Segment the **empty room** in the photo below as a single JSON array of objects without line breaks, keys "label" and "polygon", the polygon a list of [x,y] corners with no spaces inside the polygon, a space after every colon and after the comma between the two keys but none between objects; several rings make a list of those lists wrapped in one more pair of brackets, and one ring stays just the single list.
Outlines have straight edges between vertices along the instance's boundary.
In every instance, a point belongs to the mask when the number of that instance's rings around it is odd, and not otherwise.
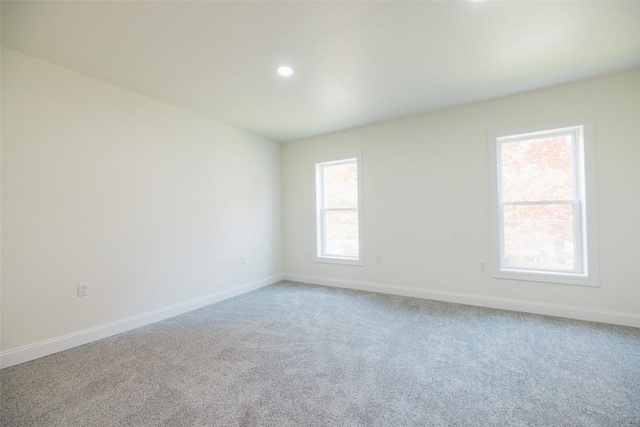
[{"label": "empty room", "polygon": [[279,427],[544,426],[640,426],[640,2],[636,1],[1,1],[0,426],[271,426]]}]

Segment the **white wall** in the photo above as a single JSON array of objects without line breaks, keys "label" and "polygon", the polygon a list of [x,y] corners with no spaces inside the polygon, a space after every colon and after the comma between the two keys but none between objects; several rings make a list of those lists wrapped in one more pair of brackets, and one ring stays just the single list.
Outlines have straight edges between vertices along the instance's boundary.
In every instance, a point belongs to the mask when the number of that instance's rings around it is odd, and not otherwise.
[{"label": "white wall", "polygon": [[[2,54],[2,350],[7,350],[159,309],[281,273],[280,148],[275,142],[4,48]],[[81,298],[75,296],[78,282],[90,283],[90,296]],[[241,255],[247,256],[247,265],[240,265]]]},{"label": "white wall", "polygon": [[[636,70],[605,77],[373,125],[283,144],[283,211],[285,272],[294,275],[365,282],[453,292],[628,313],[640,313],[639,242],[639,164],[640,72]],[[489,260],[491,251],[488,152],[488,133],[492,130],[585,117],[595,119],[601,284],[599,288],[492,279],[489,271],[479,271],[480,259]],[[313,263],[306,253],[314,251],[314,162],[350,156],[359,151],[363,156],[365,267]],[[375,263],[375,254],[382,255],[382,263]]]},{"label": "white wall", "polygon": [[[283,144],[282,151],[283,216],[280,195],[280,148],[278,143],[10,50],[2,49],[2,142],[1,349],[5,351],[137,315],[276,275],[282,271],[280,235],[284,235],[285,272],[299,275],[362,281],[631,313],[640,313],[640,71],[635,71]],[[478,270],[479,259],[490,259],[487,133],[495,129],[581,117],[592,116],[596,123],[600,245],[601,287],[593,288],[491,279],[489,272]],[[351,154],[363,153],[365,245],[365,267],[319,264],[306,257],[314,248],[314,163]],[[79,282],[90,282],[90,296],[78,299],[75,288]],[[239,256],[247,256],[247,265],[241,266]],[[375,263],[375,254],[381,254],[383,263]]]}]

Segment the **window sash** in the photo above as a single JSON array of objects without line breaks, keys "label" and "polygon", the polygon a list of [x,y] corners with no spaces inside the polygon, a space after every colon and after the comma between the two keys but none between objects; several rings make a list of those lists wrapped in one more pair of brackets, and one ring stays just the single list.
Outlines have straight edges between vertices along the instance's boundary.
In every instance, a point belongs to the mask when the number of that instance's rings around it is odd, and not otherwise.
[{"label": "window sash", "polygon": [[[502,148],[504,144],[519,143],[535,139],[550,138],[571,135],[572,165],[572,200],[578,200],[582,198],[583,190],[581,184],[584,179],[582,168],[583,161],[581,147],[581,140],[585,136],[581,126],[574,126],[574,127],[521,134],[496,138],[497,150],[497,170],[498,200],[500,204],[508,202],[503,202],[502,175]],[[509,203],[519,203],[514,201]]]},{"label": "window sash", "polygon": [[[361,178],[362,180],[361,161],[359,156],[340,160],[318,163],[316,165],[316,242],[317,244],[315,261],[320,262],[324,262],[355,265],[364,265],[363,259],[362,216],[362,187]],[[355,164],[357,169],[356,177],[357,181],[357,207],[342,207],[326,208],[324,204],[325,190],[325,186],[324,173],[325,167],[350,164]],[[352,212],[356,213],[358,234],[358,256],[347,256],[328,253],[326,249],[327,245],[326,220],[327,213],[332,212]]]},{"label": "window sash", "polygon": [[[583,239],[582,226],[583,218],[581,205],[583,204],[578,200],[564,200],[562,201],[538,201],[516,202],[507,202],[500,204],[498,213],[499,219],[499,234],[500,268],[502,271],[525,272],[537,272],[567,274],[584,274],[584,262]],[[573,270],[561,270],[541,268],[523,268],[507,267],[505,259],[505,246],[504,207],[509,206],[544,206],[547,205],[568,205],[572,206],[573,216],[573,243],[574,251],[573,255],[574,261],[574,266]]]},{"label": "window sash", "polygon": [[356,257],[352,257],[336,254],[329,253],[326,249],[327,244],[326,223],[326,214],[329,212],[351,212],[358,213],[358,208],[320,208],[320,256],[325,257],[337,258],[351,260],[358,260],[360,256]]},{"label": "window sash", "polygon": [[[586,274],[586,247],[584,240],[586,233],[586,219],[583,207],[583,188],[582,183],[584,178],[582,164],[581,140],[583,136],[583,131],[581,125],[572,127],[498,137],[494,142],[497,146],[497,182],[499,262],[500,271],[511,272],[538,273],[551,273],[581,275]],[[574,269],[569,271],[538,268],[510,268],[505,266],[505,248],[504,207],[509,206],[533,206],[536,205],[573,205],[573,234],[574,256]],[[563,200],[503,201],[502,180],[502,144],[518,143],[535,139],[548,138],[571,135],[572,165],[572,179],[573,199]]]}]

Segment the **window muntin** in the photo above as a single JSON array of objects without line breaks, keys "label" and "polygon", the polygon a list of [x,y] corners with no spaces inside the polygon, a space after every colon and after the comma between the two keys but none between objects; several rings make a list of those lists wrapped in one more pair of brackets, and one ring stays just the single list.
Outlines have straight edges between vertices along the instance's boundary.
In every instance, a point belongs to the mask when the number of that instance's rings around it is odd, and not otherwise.
[{"label": "window muntin", "polygon": [[[585,165],[585,127],[581,122],[564,126],[539,128],[523,132],[509,132],[493,135],[495,178],[493,184],[496,191],[494,210],[495,238],[497,242],[494,253],[494,276],[507,278],[577,284],[595,284],[595,249],[587,250],[587,237],[595,241],[595,217],[587,228],[587,201]],[[593,191],[589,203],[595,203]]]},{"label": "window muntin", "polygon": [[319,163],[316,166],[317,218],[317,260],[346,263],[360,263],[362,250],[360,192],[360,175],[358,157],[331,162]]}]

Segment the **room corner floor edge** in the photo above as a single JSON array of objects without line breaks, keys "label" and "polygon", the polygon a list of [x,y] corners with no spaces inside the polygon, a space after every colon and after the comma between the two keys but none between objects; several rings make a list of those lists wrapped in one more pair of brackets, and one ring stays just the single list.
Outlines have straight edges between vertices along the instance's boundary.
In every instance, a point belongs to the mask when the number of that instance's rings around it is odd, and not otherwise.
[{"label": "room corner floor edge", "polygon": [[371,282],[343,280],[325,277],[300,275],[288,273],[284,273],[284,280],[319,285],[372,292],[468,305],[496,309],[497,309],[585,321],[640,328],[640,314],[609,311],[556,304],[544,303],[455,292],[400,286]]},{"label": "room corner floor edge", "polygon": [[231,288],[188,301],[104,324],[45,340],[0,352],[0,369],[6,368],[77,347],[154,323],[192,311],[231,298],[247,293],[283,280],[283,274],[278,274],[254,281],[235,286]]},{"label": "room corner floor edge", "polygon": [[167,319],[283,281],[287,281],[408,297],[526,313],[640,328],[640,314],[615,312],[577,307],[542,303],[453,292],[392,285],[370,282],[343,280],[324,277],[282,273],[189,301],[61,336],[0,352],[0,369],[6,368],[60,352]]}]

